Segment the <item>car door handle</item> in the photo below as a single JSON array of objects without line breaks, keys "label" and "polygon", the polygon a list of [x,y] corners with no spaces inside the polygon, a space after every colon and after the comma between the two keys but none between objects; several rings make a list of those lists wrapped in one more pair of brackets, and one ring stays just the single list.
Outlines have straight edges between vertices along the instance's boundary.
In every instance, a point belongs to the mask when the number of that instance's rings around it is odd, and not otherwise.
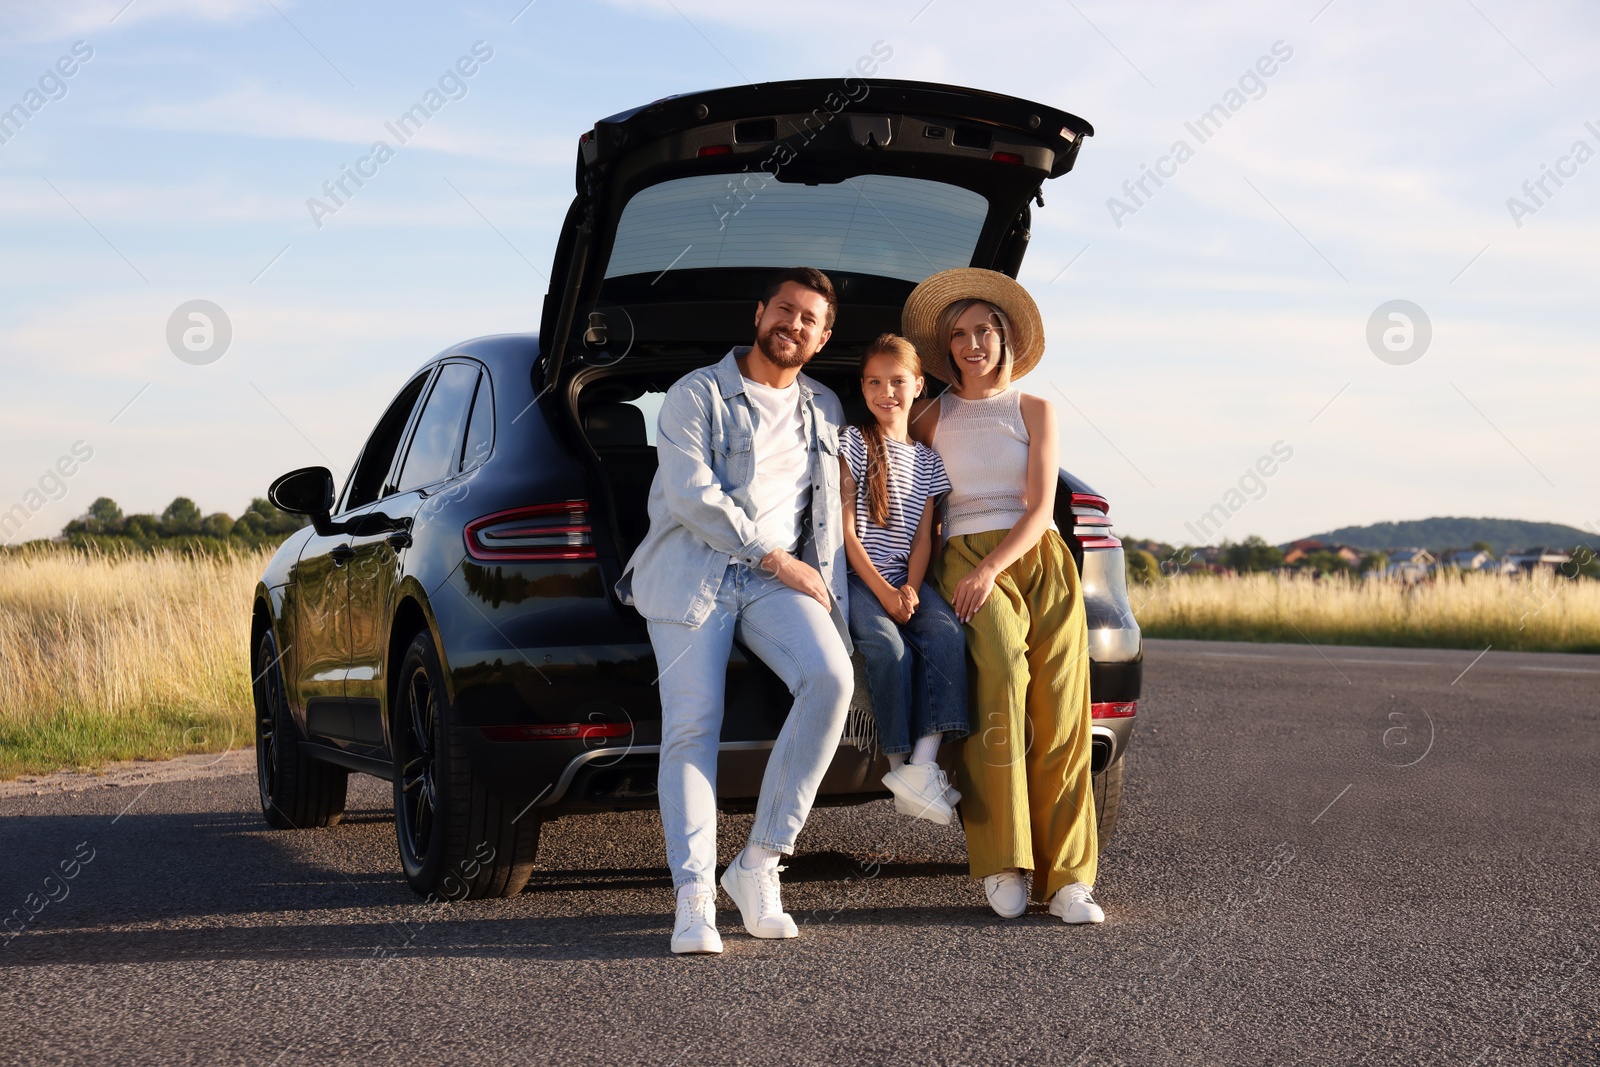
[{"label": "car door handle", "polygon": [[346,562],[354,558],[356,554],[355,549],[348,544],[341,544],[332,548],[329,554],[335,566],[342,566]]},{"label": "car door handle", "polygon": [[386,540],[389,545],[396,550],[407,548],[411,546],[413,542],[412,536],[408,531],[400,530],[391,533],[387,535]]}]

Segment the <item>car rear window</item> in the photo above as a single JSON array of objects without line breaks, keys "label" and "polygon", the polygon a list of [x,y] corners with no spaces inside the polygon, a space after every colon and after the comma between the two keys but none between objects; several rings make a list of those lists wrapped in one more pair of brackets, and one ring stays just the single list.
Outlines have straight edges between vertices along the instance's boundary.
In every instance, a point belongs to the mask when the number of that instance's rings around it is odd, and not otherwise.
[{"label": "car rear window", "polygon": [[628,202],[619,221],[605,278],[660,273],[670,269],[737,267],[783,268],[798,265],[881,276],[916,282],[939,270],[969,265],[990,205],[983,196],[969,190],[930,180],[867,174],[835,184],[810,186],[777,182],[762,171],[730,175],[699,175],[666,182],[642,190]]}]

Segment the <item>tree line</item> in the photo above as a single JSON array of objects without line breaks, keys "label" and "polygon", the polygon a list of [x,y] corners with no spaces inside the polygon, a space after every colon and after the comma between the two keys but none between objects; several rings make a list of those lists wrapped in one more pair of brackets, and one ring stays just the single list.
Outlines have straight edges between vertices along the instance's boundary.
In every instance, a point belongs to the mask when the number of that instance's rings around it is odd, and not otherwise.
[{"label": "tree line", "polygon": [[124,514],[119,505],[108,496],[95,499],[85,514],[68,522],[55,541],[76,548],[94,548],[111,551],[148,551],[160,548],[187,550],[249,549],[274,546],[307,523],[304,517],[283,512],[265,498],[256,497],[237,519],[222,511],[205,515],[192,499],[181,496],[174,499],[159,515],[148,513]]}]

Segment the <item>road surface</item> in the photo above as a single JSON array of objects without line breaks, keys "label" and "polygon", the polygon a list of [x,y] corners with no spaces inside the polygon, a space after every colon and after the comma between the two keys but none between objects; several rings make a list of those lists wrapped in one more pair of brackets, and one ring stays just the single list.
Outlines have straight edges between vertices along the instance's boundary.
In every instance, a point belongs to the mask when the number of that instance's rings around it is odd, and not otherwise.
[{"label": "road surface", "polygon": [[[1110,918],[1101,928],[1068,928],[1039,910],[1012,922],[995,918],[966,874],[959,830],[904,821],[887,803],[817,811],[786,874],[786,904],[802,926],[796,942],[754,941],[725,901],[723,957],[674,958],[667,952],[671,896],[656,816],[646,813],[561,820],[546,827],[540,868],[519,898],[430,907],[400,880],[387,785],[355,777],[345,824],[311,832],[271,832],[258,814],[250,755],[239,752],[203,772],[134,776],[127,784],[35,782],[0,795],[0,907],[22,911],[55,894],[0,951],[3,1063],[117,1062],[288,1065],[335,1062],[916,1063],[1594,1063],[1600,1043],[1600,892],[1596,888],[1600,657],[1151,641],[1120,827],[1104,851],[1097,893]],[[724,862],[748,829],[748,817],[723,818]]]}]

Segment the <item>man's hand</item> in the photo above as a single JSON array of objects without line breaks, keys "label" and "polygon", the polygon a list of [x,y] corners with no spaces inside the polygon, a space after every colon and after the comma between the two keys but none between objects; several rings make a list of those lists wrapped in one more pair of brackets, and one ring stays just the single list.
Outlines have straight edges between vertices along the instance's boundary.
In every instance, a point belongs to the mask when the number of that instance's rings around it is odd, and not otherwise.
[{"label": "man's hand", "polygon": [[776,549],[762,558],[760,565],[762,570],[789,587],[814,599],[826,610],[831,610],[831,598],[826,585],[816,569],[803,561],[796,559],[785,550]]}]

